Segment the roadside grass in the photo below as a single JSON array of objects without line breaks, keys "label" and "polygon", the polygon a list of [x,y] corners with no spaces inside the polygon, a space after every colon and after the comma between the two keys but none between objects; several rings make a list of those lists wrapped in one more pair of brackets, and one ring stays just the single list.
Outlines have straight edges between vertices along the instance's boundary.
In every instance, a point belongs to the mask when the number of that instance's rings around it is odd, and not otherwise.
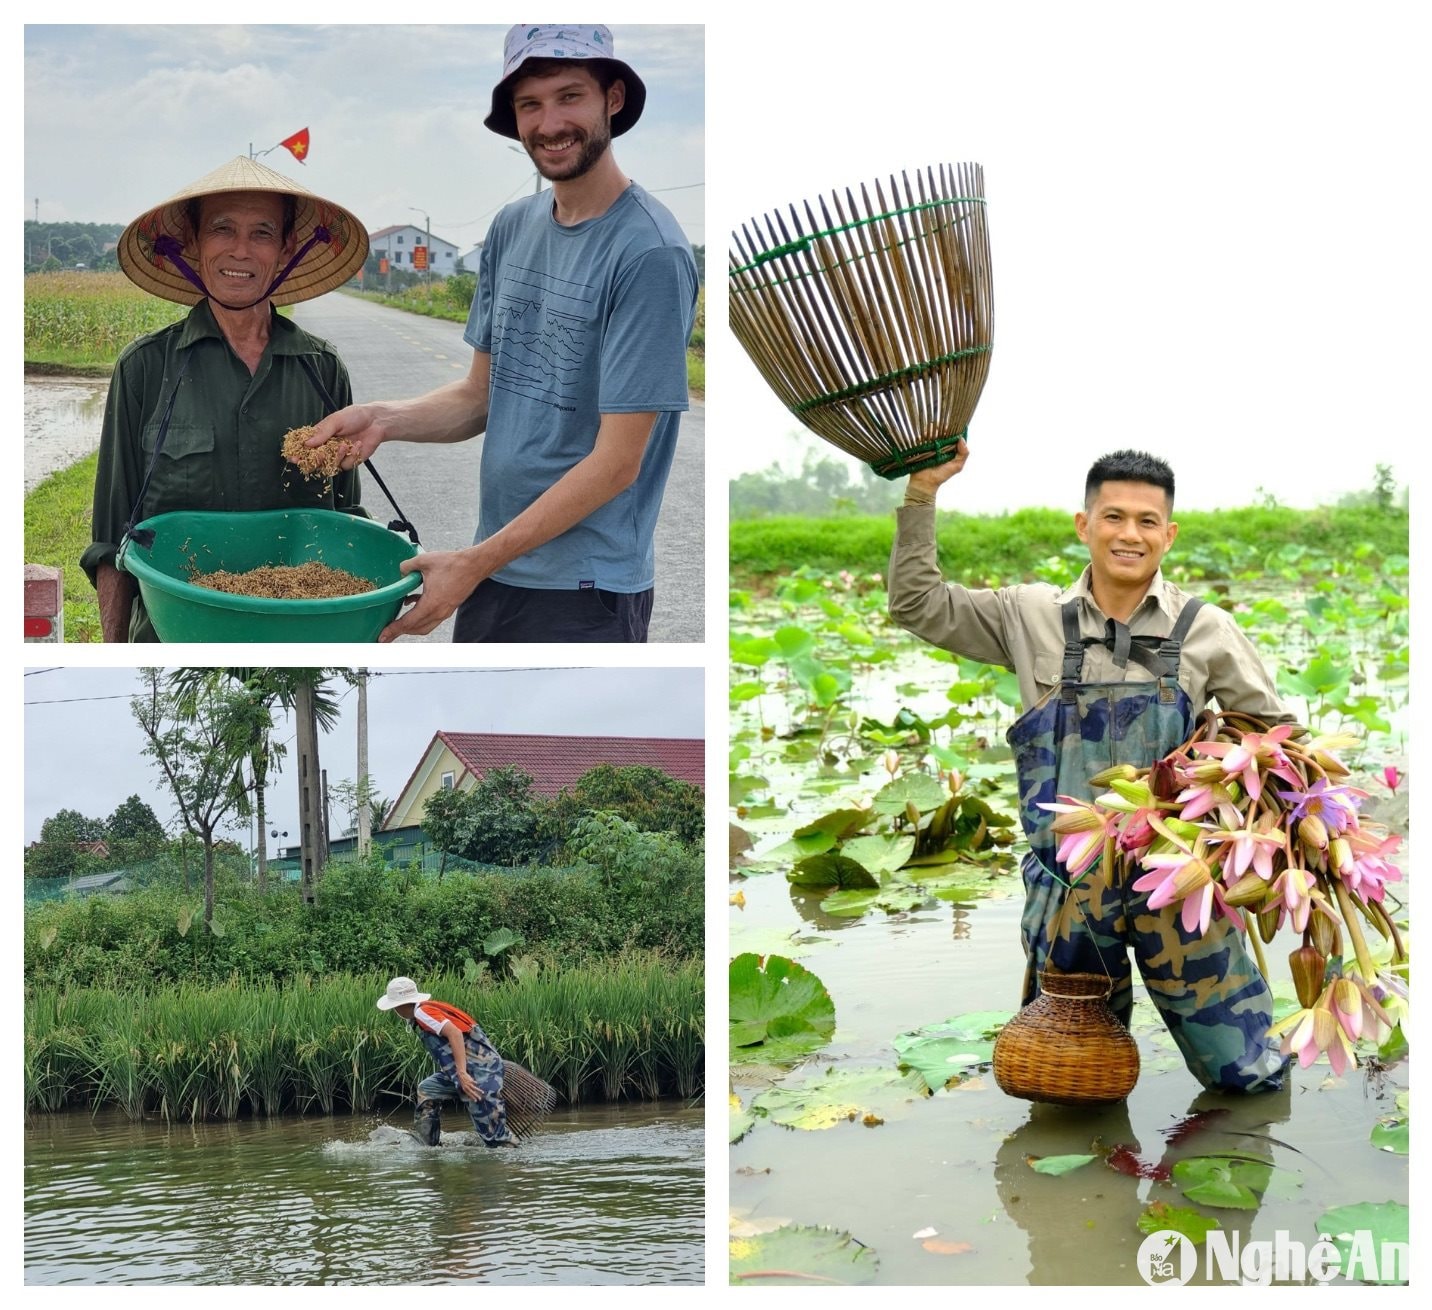
[{"label": "roadside grass", "polygon": [[102,641],[97,595],[80,567],[79,558],[91,543],[92,500],[98,459],[97,451],[44,480],[24,498],[24,562],[62,568],[63,576],[64,636],[67,643]]}]

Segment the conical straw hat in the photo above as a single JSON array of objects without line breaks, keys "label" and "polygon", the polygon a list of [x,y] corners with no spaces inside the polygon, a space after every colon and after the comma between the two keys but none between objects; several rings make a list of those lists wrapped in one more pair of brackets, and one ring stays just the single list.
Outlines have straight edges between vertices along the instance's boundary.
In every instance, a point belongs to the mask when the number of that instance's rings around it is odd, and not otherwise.
[{"label": "conical straw hat", "polygon": [[350,211],[316,195],[297,182],[245,156],[239,156],[137,218],[124,230],[118,245],[118,260],[125,274],[141,289],[168,300],[191,305],[202,299],[201,293],[156,246],[166,235],[184,247],[186,261],[192,265],[196,254],[186,212],[187,202],[198,197],[233,192],[276,192],[296,198],[295,249],[301,249],[321,226],[331,239],[316,241],[270,298],[276,306],[312,299],[343,284],[362,267],[370,248],[366,229]]}]

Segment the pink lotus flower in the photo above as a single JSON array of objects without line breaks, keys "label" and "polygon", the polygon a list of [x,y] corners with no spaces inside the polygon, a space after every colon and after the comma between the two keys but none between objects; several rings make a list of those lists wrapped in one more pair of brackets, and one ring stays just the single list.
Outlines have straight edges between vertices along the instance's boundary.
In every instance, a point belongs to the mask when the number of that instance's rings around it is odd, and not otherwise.
[{"label": "pink lotus flower", "polygon": [[1068,796],[1060,796],[1061,803],[1038,803],[1039,807],[1059,814],[1052,824],[1052,830],[1063,838],[1056,854],[1057,861],[1065,866],[1070,878],[1078,878],[1101,860],[1106,842],[1116,836],[1118,819],[1116,814],[1106,813],[1095,806]]},{"label": "pink lotus flower", "polygon": [[1255,801],[1260,797],[1262,788],[1261,771],[1274,774],[1295,785],[1302,780],[1281,748],[1281,743],[1289,738],[1295,730],[1293,725],[1281,724],[1264,733],[1246,733],[1238,743],[1216,741],[1195,743],[1193,750],[1220,758],[1224,773],[1229,777],[1240,777],[1248,796]]},{"label": "pink lotus flower", "polygon": [[1180,814],[1181,818],[1188,821],[1197,820],[1217,809],[1220,821],[1227,827],[1241,826],[1242,814],[1237,806],[1234,791],[1220,778],[1199,783],[1180,792],[1176,800],[1184,806]]},{"label": "pink lotus flower", "polygon": [[1295,1054],[1301,1066],[1306,1068],[1315,1062],[1319,1054],[1325,1052],[1334,1071],[1340,1075],[1356,1064],[1351,1041],[1333,1014],[1330,998],[1331,985],[1312,1007],[1299,1010],[1269,1027],[1269,1036],[1276,1037],[1284,1034],[1280,1049],[1285,1054]]},{"label": "pink lotus flower", "polygon": [[1399,881],[1403,878],[1400,868],[1390,862],[1388,857],[1398,851],[1402,838],[1394,833],[1379,840],[1366,833],[1360,831],[1349,835],[1347,842],[1354,856],[1349,869],[1340,873],[1349,890],[1362,897],[1363,901],[1382,901],[1385,893],[1385,883]]},{"label": "pink lotus flower", "polygon": [[1251,868],[1266,882],[1273,878],[1273,852],[1286,849],[1286,834],[1277,825],[1276,816],[1264,815],[1251,827],[1238,827],[1216,831],[1207,838],[1209,844],[1225,846],[1223,861],[1223,879],[1229,886]]},{"label": "pink lotus flower", "polygon": [[1356,1041],[1365,1034],[1372,1040],[1381,1041],[1393,1025],[1393,1020],[1360,980],[1345,976],[1335,980],[1327,990],[1331,1012],[1349,1039]]},{"label": "pink lotus flower", "polygon": [[1397,788],[1401,781],[1403,776],[1395,765],[1389,765],[1383,769],[1382,779],[1389,790],[1395,793]]},{"label": "pink lotus flower", "polygon": [[[1281,902],[1280,909],[1290,917],[1296,930],[1302,932],[1307,928],[1312,906],[1312,894],[1316,881],[1315,877],[1311,872],[1289,865],[1273,883],[1273,890]],[[1280,927],[1285,914],[1280,912]]]}]

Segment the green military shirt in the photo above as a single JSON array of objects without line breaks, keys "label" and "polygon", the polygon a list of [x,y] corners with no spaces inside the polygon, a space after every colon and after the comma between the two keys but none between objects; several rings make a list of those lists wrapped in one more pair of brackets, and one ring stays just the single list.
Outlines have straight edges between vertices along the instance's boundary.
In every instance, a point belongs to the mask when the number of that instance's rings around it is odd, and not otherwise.
[{"label": "green military shirt", "polygon": [[[282,508],[327,508],[361,513],[357,470],[340,474],[329,483],[321,478],[306,479],[280,456],[283,437],[293,427],[315,423],[329,411],[299,359],[308,356],[337,408],[351,404],[351,387],[345,366],[331,346],[272,311],[269,341],[254,375],[233,350],[217,325],[206,300],[201,302],[181,321],[130,343],[117,360],[108,393],[94,496],[91,543],[80,562],[94,584],[100,564],[112,564],[153,455],[160,422],[185,354],[189,357],[158,462],[134,522],[175,510],[255,511]],[[129,631],[130,641],[158,640],[136,594]]]}]

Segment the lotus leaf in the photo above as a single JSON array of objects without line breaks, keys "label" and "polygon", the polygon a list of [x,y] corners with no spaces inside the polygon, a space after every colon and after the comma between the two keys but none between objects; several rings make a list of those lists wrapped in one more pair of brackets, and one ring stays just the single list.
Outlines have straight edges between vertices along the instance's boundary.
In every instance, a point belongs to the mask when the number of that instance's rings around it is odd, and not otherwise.
[{"label": "lotus leaf", "polygon": [[851,889],[878,889],[879,881],[858,862],[843,855],[824,853],[800,860],[786,876],[792,885],[803,887]]},{"label": "lotus leaf", "polygon": [[730,1239],[728,1251],[728,1276],[731,1284],[779,1285],[830,1284],[856,1285],[870,1282],[878,1273],[879,1261],[873,1250],[860,1243],[848,1233],[822,1227],[787,1225],[765,1234]]},{"label": "lotus leaf", "polygon": [[890,815],[901,815],[905,813],[907,804],[913,803],[921,813],[938,808],[949,798],[949,793],[939,781],[929,775],[915,773],[894,779],[877,793],[873,807],[880,813]]},{"label": "lotus leaf", "polygon": [[1039,1157],[1027,1156],[1027,1163],[1036,1172],[1049,1175],[1060,1176],[1086,1165],[1098,1158],[1092,1154],[1071,1154],[1066,1155]]},{"label": "lotus leaf", "polygon": [[831,1068],[796,1085],[783,1085],[767,1089],[755,1097],[751,1104],[752,1111],[786,1127],[811,1131],[827,1129],[844,1122],[859,1122],[869,1117],[878,1123],[908,1113],[909,1107],[929,1094],[924,1080],[916,1074],[899,1075],[887,1069],[859,1069]]},{"label": "lotus leaf", "polygon": [[966,1014],[896,1036],[892,1043],[899,1056],[900,1068],[917,1071],[932,1091],[940,1089],[975,1068],[989,1063],[993,1057],[994,1042],[999,1030],[1013,1015],[1007,1011],[984,1011]]},{"label": "lotus leaf", "polygon": [[[1409,1208],[1404,1204],[1389,1201],[1381,1203],[1367,1202],[1337,1207],[1324,1213],[1317,1221],[1318,1234],[1325,1234],[1342,1255],[1341,1270],[1345,1277],[1371,1283],[1389,1283],[1402,1280],[1381,1277],[1382,1273],[1394,1273],[1398,1271],[1371,1267],[1373,1257],[1385,1243],[1400,1243],[1405,1247],[1409,1242]],[[1371,1244],[1360,1238],[1360,1234],[1370,1235]],[[1404,1258],[1401,1271],[1406,1274],[1406,1262]]]},{"label": "lotus leaf", "polygon": [[1210,1230],[1221,1228],[1220,1221],[1190,1208],[1172,1206],[1160,1201],[1154,1201],[1138,1218],[1138,1229],[1147,1234],[1168,1230],[1180,1233],[1196,1245],[1202,1244]]},{"label": "lotus leaf", "polygon": [[783,956],[760,956],[749,952],[732,959],[728,977],[731,1062],[755,1060],[766,1062],[793,1061],[828,1041],[835,1028],[835,1007],[821,980],[797,963]]}]

